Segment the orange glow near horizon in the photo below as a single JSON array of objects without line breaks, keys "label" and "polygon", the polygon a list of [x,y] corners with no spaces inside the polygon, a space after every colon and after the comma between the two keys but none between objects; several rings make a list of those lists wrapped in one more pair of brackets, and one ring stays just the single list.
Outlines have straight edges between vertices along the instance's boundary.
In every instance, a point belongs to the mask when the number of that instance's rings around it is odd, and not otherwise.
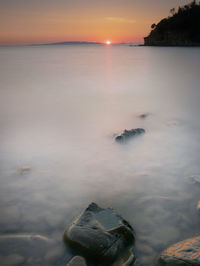
[{"label": "orange glow near horizon", "polygon": [[109,45],[107,46],[111,45],[111,41],[107,40],[106,43],[106,45]]},{"label": "orange glow near horizon", "polygon": [[[0,3],[0,15],[1,19],[0,28],[0,44],[8,44],[13,45],[20,44],[45,43],[69,41],[84,41],[105,43],[108,37],[112,40],[112,43],[131,42],[143,42],[143,37],[147,36],[150,31],[150,27],[152,23],[156,23],[162,18],[168,16],[168,12],[170,8],[180,5],[179,0],[164,1],[162,5],[158,4],[160,0],[151,0],[147,2],[137,0],[133,1],[129,0],[103,0],[99,1],[95,0],[78,0],[74,1],[68,0],[61,0],[53,1],[45,0],[41,1],[37,0],[30,0],[8,1],[2,0]],[[184,5],[192,0],[182,0]]]}]

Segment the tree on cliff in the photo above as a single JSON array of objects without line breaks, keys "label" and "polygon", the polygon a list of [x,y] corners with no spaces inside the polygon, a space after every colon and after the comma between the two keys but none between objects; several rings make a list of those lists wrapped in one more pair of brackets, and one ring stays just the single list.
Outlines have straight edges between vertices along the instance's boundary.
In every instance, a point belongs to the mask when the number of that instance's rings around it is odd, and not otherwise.
[{"label": "tree on cliff", "polygon": [[151,25],[151,28],[154,29],[156,28],[156,24],[155,23]]},{"label": "tree on cliff", "polygon": [[170,9],[170,13],[173,15],[175,15],[175,8],[171,8],[173,9]]},{"label": "tree on cliff", "polygon": [[192,1],[191,3],[182,7],[179,7],[177,13],[174,8],[169,11],[173,16],[166,18],[162,19],[158,24],[152,24],[152,30],[148,37],[145,38],[145,44],[148,45],[200,45],[200,2]]}]

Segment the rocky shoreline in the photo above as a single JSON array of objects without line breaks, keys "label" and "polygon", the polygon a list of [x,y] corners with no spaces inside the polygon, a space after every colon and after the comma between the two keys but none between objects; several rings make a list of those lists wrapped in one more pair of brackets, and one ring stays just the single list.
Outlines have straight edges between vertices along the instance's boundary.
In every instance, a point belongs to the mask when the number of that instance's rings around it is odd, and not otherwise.
[{"label": "rocky shoreline", "polygon": [[[131,224],[120,215],[113,208],[103,208],[92,202],[80,215],[76,217],[63,233],[63,238],[58,240],[38,234],[6,234],[0,236],[0,244],[1,248],[0,261],[0,265],[10,266],[25,265],[33,266],[37,265],[48,266],[50,265],[61,266],[132,266],[130,265],[141,266],[138,256],[135,245],[139,240],[141,231],[136,234]],[[195,236],[174,244],[161,252],[166,246],[165,244],[158,253],[160,255],[156,262],[163,266],[179,266],[200,265],[200,236]],[[122,143],[126,143],[136,137],[145,133],[144,128],[137,128],[135,129],[125,130],[119,135],[115,137],[115,141]],[[150,236],[150,241],[141,247],[146,250],[148,254],[153,252],[152,240]],[[200,185],[200,175],[193,175],[188,178],[192,184]],[[31,170],[31,166],[22,166],[17,171],[22,175]],[[155,205],[155,201],[147,197],[146,199],[151,205]],[[141,119],[145,119],[149,114],[145,113],[138,116]],[[200,208],[200,202],[197,202],[196,208],[198,212]],[[68,250],[72,251],[68,257],[65,256]],[[168,235],[169,230],[165,231]],[[12,253],[8,253],[9,249]]]},{"label": "rocky shoreline", "polygon": [[[112,208],[101,208],[95,203],[91,203],[84,212],[74,219],[64,232],[63,236],[64,246],[61,240],[57,240],[38,234],[7,234],[0,236],[1,255],[0,256],[0,264],[9,266],[26,265],[40,265],[47,266],[51,265],[76,266],[132,266],[130,265],[140,266],[140,261],[138,261],[135,252],[135,244],[139,235],[136,234],[131,224],[127,221]],[[161,253],[158,259],[159,265],[166,266],[187,266],[191,265],[195,266],[200,265],[200,236],[194,236],[194,237],[181,241],[170,246]],[[70,249],[72,250],[71,260],[65,256],[65,252]],[[8,248],[13,253],[8,253]]]},{"label": "rocky shoreline", "polygon": [[[134,240],[134,231],[130,224],[119,215],[111,208],[105,209],[101,208],[95,203],[91,203],[85,211],[78,217],[74,220],[64,233],[64,241],[74,249],[77,251],[77,255],[66,266],[87,266],[87,257],[94,262],[94,265],[103,265],[107,266],[111,265],[120,266],[124,266],[139,265],[133,252]],[[159,264],[165,266],[177,266],[200,265],[200,235],[174,244],[162,252],[159,258]],[[128,257],[123,255],[129,253]]]}]

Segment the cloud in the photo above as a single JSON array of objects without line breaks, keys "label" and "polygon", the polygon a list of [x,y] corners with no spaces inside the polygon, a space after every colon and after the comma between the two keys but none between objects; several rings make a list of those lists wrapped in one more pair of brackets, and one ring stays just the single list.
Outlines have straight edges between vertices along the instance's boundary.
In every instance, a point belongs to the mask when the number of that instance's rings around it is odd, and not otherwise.
[{"label": "cloud", "polygon": [[130,23],[131,24],[136,23],[136,21],[132,19],[129,19],[121,17],[105,17],[105,20],[119,23]]}]

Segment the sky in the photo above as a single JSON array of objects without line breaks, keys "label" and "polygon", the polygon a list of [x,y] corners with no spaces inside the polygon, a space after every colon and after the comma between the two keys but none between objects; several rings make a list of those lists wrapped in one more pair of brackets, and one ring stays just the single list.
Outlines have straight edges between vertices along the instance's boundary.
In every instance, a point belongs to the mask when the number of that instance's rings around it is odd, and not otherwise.
[{"label": "sky", "polygon": [[7,45],[57,42],[66,41],[79,41],[102,42],[109,40],[113,43],[127,42],[142,43],[145,36],[147,36],[151,29],[151,24],[159,22],[163,18],[169,16],[169,10],[186,4],[191,2],[191,0],[0,0],[0,45]]}]

